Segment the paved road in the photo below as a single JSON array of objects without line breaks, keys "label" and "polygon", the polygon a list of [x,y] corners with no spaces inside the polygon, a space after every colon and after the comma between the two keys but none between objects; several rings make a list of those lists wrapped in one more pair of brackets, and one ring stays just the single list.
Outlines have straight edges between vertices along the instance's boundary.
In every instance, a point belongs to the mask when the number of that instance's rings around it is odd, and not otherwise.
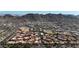
[{"label": "paved road", "polygon": [[[5,38],[1,40],[0,41],[0,42],[4,40],[8,40],[14,37],[15,35],[14,31],[13,33],[8,36]],[[5,48],[1,45],[0,43],[0,48]]]}]

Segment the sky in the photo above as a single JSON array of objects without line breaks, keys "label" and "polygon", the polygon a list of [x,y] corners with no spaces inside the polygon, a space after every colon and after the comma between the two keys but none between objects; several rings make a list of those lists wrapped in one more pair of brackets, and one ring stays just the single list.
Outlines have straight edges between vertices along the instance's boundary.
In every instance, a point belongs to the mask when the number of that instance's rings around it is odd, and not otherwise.
[{"label": "sky", "polygon": [[75,15],[79,15],[79,11],[0,11],[0,15],[8,14],[17,15],[22,15],[30,13],[38,14],[37,13],[41,14],[45,14],[49,13],[54,14],[61,14],[59,13],[64,14],[70,14]]}]

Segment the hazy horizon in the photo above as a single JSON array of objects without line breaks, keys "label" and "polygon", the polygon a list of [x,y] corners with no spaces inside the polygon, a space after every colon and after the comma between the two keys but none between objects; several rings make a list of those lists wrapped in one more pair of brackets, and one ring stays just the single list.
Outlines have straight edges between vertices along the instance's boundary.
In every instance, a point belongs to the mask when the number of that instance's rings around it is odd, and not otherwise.
[{"label": "hazy horizon", "polygon": [[10,14],[13,15],[22,15],[31,13],[36,14],[49,14],[47,13],[56,14],[66,14],[75,15],[79,15],[79,11],[0,11],[0,15]]}]

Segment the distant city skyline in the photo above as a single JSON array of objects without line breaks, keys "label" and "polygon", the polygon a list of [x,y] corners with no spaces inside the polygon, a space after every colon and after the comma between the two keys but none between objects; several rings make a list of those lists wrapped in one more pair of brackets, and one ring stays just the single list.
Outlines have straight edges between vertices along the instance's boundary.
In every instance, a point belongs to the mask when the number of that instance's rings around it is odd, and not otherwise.
[{"label": "distant city skyline", "polygon": [[0,11],[0,15],[10,14],[13,15],[22,15],[31,13],[35,14],[39,13],[37,14],[49,14],[47,13],[56,14],[68,14],[75,15],[79,15],[79,11]]}]

